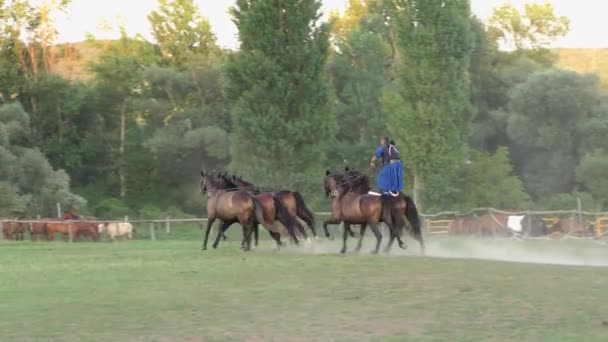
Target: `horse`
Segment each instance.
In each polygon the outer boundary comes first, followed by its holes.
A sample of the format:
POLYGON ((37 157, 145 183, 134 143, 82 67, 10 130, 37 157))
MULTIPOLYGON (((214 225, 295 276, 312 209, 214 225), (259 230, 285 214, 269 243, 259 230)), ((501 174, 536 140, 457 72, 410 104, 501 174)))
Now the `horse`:
MULTIPOLYGON (((81 220, 81 217, 71 211, 65 211, 61 217, 61 221, 51 222, 45 223, 45 232, 48 240, 53 240, 56 233, 62 233, 64 241, 67 241, 71 227, 73 241, 79 240, 81 236, 89 236, 95 241, 99 241, 98 228, 95 222, 67 222, 74 220, 81 220)), ((95 220, 95 218, 84 218, 88 220, 95 220)))
MULTIPOLYGON (((279 199, 274 193, 256 191, 252 193, 262 206, 264 221, 273 227, 273 230, 278 230, 275 223, 278 221, 285 227, 293 242, 297 244, 299 243, 294 233, 294 228, 295 222, 291 217, 284 206, 279 199)), ((218 188, 230 192, 244 189, 236 184, 232 182, 230 178, 226 175, 218 175, 219 179, 218 184, 218 188)), ((255 245, 258 246, 259 228, 260 221, 259 223, 254 217, 253 227, 253 231, 255 239, 255 245)), ((216 248, 221 236, 225 233, 229 226, 222 226, 226 229, 218 231, 218 235, 214 243, 213 247, 216 248)))
POLYGON ((479 217, 475 214, 471 215, 467 215, 455 217, 448 225, 448 233, 451 235, 474 235, 478 234, 479 230, 478 225, 479 227, 479 217))
POLYGON ((135 232, 131 223, 127 222, 110 223, 106 222, 107 223, 102 223, 98 225, 98 233, 101 234, 105 231, 111 240, 114 241, 118 237, 125 237, 131 240, 133 232, 135 232))
POLYGON ((17 220, 21 220, 25 217, 19 216, 13 220, 9 220, 4 222, 5 223, 0 223, 2 226, 2 234, 6 240, 10 240, 14 238, 17 241, 24 241, 24 235, 26 228, 27 224, 17 220))
MULTIPOLYGON (((227 191, 218 187, 218 180, 213 179, 212 175, 207 175, 201 170, 201 175, 200 188, 203 193, 208 193, 207 209, 208 217, 207 226, 202 247, 203 251, 207 249, 207 243, 210 230, 212 225, 216 219, 220 219, 223 223, 218 231, 222 231, 235 222, 239 222, 242 228, 244 241, 243 250, 248 252, 251 248, 251 235, 253 228, 254 219, 257 219, 269 232, 279 247, 281 247, 280 234, 272 227, 265 224, 262 205, 257 198, 250 193, 244 190, 227 191)), ((219 242, 220 235, 218 233, 217 241, 219 242)))
POLYGON ((558 220, 553 227, 553 232, 559 232, 563 234, 587 235, 592 234, 592 225, 577 217, 565 217, 558 220))
POLYGON ((514 212, 499 213, 489 212, 487 214, 481 215, 477 221, 477 230, 481 236, 507 237, 514 235, 536 237, 548 235, 549 231, 544 221, 539 217, 533 215, 525 214, 519 215, 514 212))
MULTIPOLYGON (((389 251, 395 238, 397 238, 399 243, 399 247, 404 248, 404 245, 400 238, 401 233, 405 224, 403 217, 396 204, 388 195, 383 195, 379 196, 367 194, 359 194, 353 191, 353 182, 343 182, 340 187, 331 193, 332 201, 332 218, 344 222, 343 242, 343 246, 340 252, 345 254, 349 227, 350 224, 361 224, 363 229, 369 224, 376 238, 376 245, 371 254, 377 254, 380 247, 382 236, 378 228, 379 222, 384 222, 388 226, 391 233, 390 239, 385 249, 385 253, 389 251)), ((356 250, 360 250, 362 235, 356 250)))
MULTIPOLYGON (((309 228, 315 238, 317 237, 315 221, 314 215, 310 209, 306 206, 303 196, 298 191, 283 190, 273 193, 287 210, 287 214, 290 216, 299 232, 307 239, 308 239, 305 229, 300 221, 304 222, 309 228)), ((232 179, 228 179, 235 187, 239 188, 248 189, 255 194, 261 191, 251 183, 244 180, 240 177, 233 175, 232 179)))
MULTIPOLYGON (((349 185, 349 190, 361 195, 366 194, 370 194, 378 197, 380 194, 372 192, 369 182, 369 178, 361 172, 345 167, 345 174, 333 174, 328 170, 326 170, 324 181, 324 186, 327 197, 332 193, 334 194, 342 185, 349 185)), ((401 216, 405 216, 409 223, 410 229, 409 231, 413 238, 419 242, 421 250, 421 254, 424 254, 425 245, 423 240, 419 215, 414 202, 410 197, 405 195, 401 192, 396 196, 390 196, 390 200, 394 203, 401 216)), ((327 224, 339 224, 340 222, 337 218, 331 217, 330 219, 323 222, 323 226, 327 236, 328 235, 327 224)), ((364 223, 361 227, 360 237, 359 241, 361 245, 366 226, 364 223)), ((345 228, 346 232, 354 235, 347 226, 345 228)), ((395 237, 400 241, 400 236, 395 237)))

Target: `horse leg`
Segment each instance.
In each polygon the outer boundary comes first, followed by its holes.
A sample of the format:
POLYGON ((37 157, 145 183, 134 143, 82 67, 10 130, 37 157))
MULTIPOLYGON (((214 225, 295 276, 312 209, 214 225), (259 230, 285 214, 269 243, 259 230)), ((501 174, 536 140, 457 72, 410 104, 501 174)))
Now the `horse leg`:
POLYGON ((378 224, 376 223, 372 223, 371 226, 372 231, 374 234, 377 240, 375 249, 372 252, 372 254, 377 254, 380 248, 382 237, 382 236, 378 228, 378 224))
POLYGON ((207 248, 207 244, 210 231, 213 224, 216 218, 215 217, 211 217, 207 219, 209 220, 208 221, 205 234, 204 237, 203 245, 202 246, 202 250, 206 250, 207 248))
POLYGON ((343 222, 344 227, 343 232, 343 246, 340 252, 343 254, 346 252, 347 246, 346 248, 346 244, 348 237, 348 230, 349 224, 345 222, 343 222))
POLYGON ((389 227, 389 232, 390 236, 389 241, 387 245, 384 250, 385 253, 388 253, 391 249, 395 239, 397 236, 393 230, 389 227))
POLYGON ((330 219, 323 221, 323 227, 325 234, 328 239, 333 239, 333 238, 332 234, 331 236, 327 228, 327 225, 330 224, 335 224, 339 225, 341 222, 341 220, 333 217, 330 218, 330 219))
MULTIPOLYGON (((269 232, 269 233, 276 243, 277 244, 277 248, 279 251, 281 246, 282 248, 283 244, 280 239, 281 239, 281 235, 282 234, 270 231, 269 232)), ((255 231, 254 232, 255 234, 255 231)), ((257 237, 256 238, 257 240, 257 237)))
MULTIPOLYGON (((254 232, 254 237, 255 241, 254 242, 254 246, 257 247, 259 242, 259 224, 255 224, 253 234, 254 232)), ((280 234, 277 233, 279 238, 279 244, 283 244, 280 241, 280 234)), ((272 234, 271 235, 272 237, 272 234)))
POLYGON ((220 239, 224 234, 225 231, 229 228, 232 223, 233 222, 223 221, 219 229, 215 240, 212 246, 215 250, 216 249, 220 241, 220 239))
POLYGON ((362 223, 360 229, 360 235, 358 243, 355 250, 358 252, 360 251, 362 247, 362 243, 365 232, 367 227, 367 223, 362 223))

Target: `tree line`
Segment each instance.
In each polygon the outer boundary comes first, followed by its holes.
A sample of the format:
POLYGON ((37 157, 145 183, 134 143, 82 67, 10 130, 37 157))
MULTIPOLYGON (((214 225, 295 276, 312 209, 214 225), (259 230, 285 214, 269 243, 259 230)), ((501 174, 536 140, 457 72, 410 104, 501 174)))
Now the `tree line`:
POLYGON ((235 173, 267 189, 287 188, 302 191, 313 208, 322 209, 329 205, 321 189, 325 169, 340 171, 346 166, 364 169, 381 135, 389 134, 396 142, 405 164, 407 189, 426 212, 488 206, 503 208, 573 208, 579 196, 587 209, 603 209, 608 203, 608 142, 608 98, 597 77, 558 69, 556 55, 545 46, 569 30, 568 18, 556 16, 550 3, 526 5, 523 12, 507 5, 496 8, 487 24, 472 15, 468 0, 350 0, 345 13, 332 13, 328 22, 321 19, 321 0, 237 0, 229 12, 239 32, 240 48, 235 51, 220 48, 209 23, 192 0, 158 0, 158 8, 148 15, 155 43, 121 29, 121 38, 112 42, 90 39, 80 45, 96 52, 81 78, 71 79, 62 71, 67 61, 78 63, 81 51, 68 44, 56 44, 53 13, 69 9, 69 0, 37 3, 17 0, 0 4, 0 215, 51 215, 57 203, 100 217, 133 216, 200 215, 203 209, 199 185, 200 170, 235 173))

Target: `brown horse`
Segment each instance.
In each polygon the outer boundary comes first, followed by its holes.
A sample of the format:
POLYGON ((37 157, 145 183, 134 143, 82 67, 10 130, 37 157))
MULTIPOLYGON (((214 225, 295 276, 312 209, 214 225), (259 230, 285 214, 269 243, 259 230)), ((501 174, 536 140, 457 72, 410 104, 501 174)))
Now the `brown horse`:
MULTIPOLYGON (((376 245, 372 252, 374 254, 378 253, 380 247, 382 236, 378 228, 378 223, 383 222, 388 226, 391 233, 390 240, 384 251, 389 251, 395 238, 397 238, 401 248, 405 247, 400 238, 405 222, 401 213, 395 204, 388 195, 379 196, 366 194, 359 194, 353 191, 354 186, 354 182, 343 182, 340 187, 331 193, 332 201, 332 218, 343 222, 344 226, 343 239, 343 246, 340 252, 345 253, 347 248, 346 244, 349 233, 348 232, 350 224, 362 224, 362 229, 369 224, 376 238, 376 245)), ((356 249, 361 249, 361 239, 356 249)))
MULTIPOLYGON (((289 214, 287 210, 278 198, 275 193, 256 191, 254 195, 261 205, 263 213, 264 221, 275 228, 272 230, 280 230, 276 225, 277 221, 281 223, 286 229, 293 242, 297 244, 299 243, 294 233, 294 221, 289 214)), ((229 192, 236 191, 242 188, 236 184, 235 185, 227 175, 218 175, 218 181, 217 185, 218 189, 225 190, 229 192)), ((253 230, 256 246, 258 245, 259 231, 259 222, 254 218, 254 226, 253 230)), ((221 237, 230 226, 222 226, 223 230, 219 230, 215 241, 212 247, 216 248, 221 237)))
POLYGON ((563 234, 569 234, 579 236, 585 236, 593 234, 591 225, 583 220, 577 217, 565 217, 558 220, 553 227, 553 232, 559 232, 563 234))
MULTIPOLYGON (((219 181, 201 171, 201 180, 200 185, 202 193, 208 193, 207 209, 208 219, 207 226, 202 247, 203 251, 207 249, 207 243, 210 230, 213 223, 218 219, 222 221, 220 232, 235 222, 239 222, 243 231, 243 250, 248 252, 251 248, 251 235, 253 228, 253 223, 256 218, 265 227, 276 242, 278 247, 281 245, 279 233, 274 226, 267 225, 264 220, 262 205, 257 198, 250 193, 243 190, 229 191, 219 188, 219 181)), ((218 233, 218 240, 220 236, 218 233)))
POLYGON ((13 220, 8 220, 2 223, 2 234, 6 240, 10 240, 14 238, 17 241, 24 240, 24 234, 26 230, 27 224, 17 220, 22 220, 23 218, 21 215, 13 220))
POLYGON ((91 220, 92 222, 77 221, 82 219, 80 216, 70 211, 67 211, 62 214, 60 221, 54 222, 49 222, 45 223, 45 229, 47 240, 53 240, 56 233, 62 234, 64 241, 67 241, 71 230, 72 234, 72 241, 78 241, 83 236, 91 237, 93 241, 98 241, 99 239, 97 223, 95 222, 95 218, 86 218, 87 220, 91 220))
MULTIPOLYGON (((305 229, 299 221, 303 221, 311 230, 314 237, 317 237, 314 214, 312 212, 306 205, 303 197, 298 191, 283 190, 273 193, 275 195, 287 210, 287 214, 290 216, 299 232, 307 239, 307 235, 305 229)), ((249 190, 255 194, 260 193, 260 190, 251 183, 244 180, 240 177, 233 175, 231 179, 227 178, 228 181, 232 183, 235 187, 249 190)))
MULTIPOLYGON (((359 171, 351 169, 347 167, 344 174, 333 174, 327 169, 324 181, 324 186, 327 197, 332 193, 335 195, 339 189, 345 185, 353 192, 361 195, 369 193, 371 189, 368 177, 359 171)), ((420 219, 414 202, 410 197, 405 195, 400 191, 397 197, 390 196, 390 199, 401 215, 406 217, 409 223, 410 233, 414 239, 418 241, 421 249, 421 253, 424 253, 424 241, 422 235, 420 219)), ((326 234, 328 236, 327 224, 339 224, 340 222, 337 218, 332 217, 322 223, 326 234)), ((358 249, 360 246, 367 226, 364 223, 361 227, 358 249)), ((345 227, 347 233, 353 234, 349 227, 345 227)), ((402 243, 399 236, 396 236, 401 246, 402 243)))

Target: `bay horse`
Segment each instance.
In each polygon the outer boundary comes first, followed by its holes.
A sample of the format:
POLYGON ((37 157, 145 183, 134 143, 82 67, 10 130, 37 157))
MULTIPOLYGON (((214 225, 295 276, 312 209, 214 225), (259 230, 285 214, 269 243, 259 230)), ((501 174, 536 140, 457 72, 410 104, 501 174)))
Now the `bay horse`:
POLYGON ((6 240, 10 240, 14 238, 17 241, 24 241, 24 232, 25 234, 27 224, 19 221, 24 219, 24 216, 19 216, 12 220, 8 220, 3 223, 0 223, 2 226, 2 234, 6 240))
MULTIPOLYGON (((351 191, 361 195, 370 193, 371 189, 369 182, 369 177, 359 171, 345 167, 345 174, 333 174, 327 169, 324 180, 324 185, 326 196, 333 194, 343 185, 347 185, 351 191)), ((397 196, 390 196, 391 201, 394 203, 399 213, 406 218, 409 223, 410 231, 410 235, 419 242, 421 250, 421 254, 424 254, 425 245, 422 234, 420 218, 414 202, 411 197, 400 192, 397 196)), ((327 229, 327 224, 339 224, 340 220, 334 217, 329 217, 331 218, 323 222, 323 225, 326 235, 330 235, 327 229)), ((366 229, 366 225, 361 225, 360 240, 361 245, 362 239, 366 229)), ((351 231, 346 231, 352 236, 355 234, 351 231)), ((397 237, 398 241, 400 241, 399 235, 397 237)), ((375 197, 380 197, 374 194, 375 197)))
MULTIPOLYGON (((298 191, 282 190, 274 193, 285 207, 299 232, 307 239, 307 235, 305 230, 300 221, 303 221, 309 228, 315 238, 317 237, 315 220, 314 215, 310 209, 306 205, 303 196, 298 191)), ((254 193, 260 193, 259 189, 251 183, 244 180, 240 177, 233 175, 231 181, 236 187, 248 189, 254 193)))
MULTIPOLYGON (((64 241, 68 240, 71 227, 72 232, 72 241, 78 241, 83 236, 87 236, 92 238, 92 240, 97 241, 99 240, 98 228, 96 222, 90 222, 76 221, 81 220, 80 216, 70 211, 67 211, 62 214, 61 219, 55 222, 49 222, 45 223, 45 232, 48 240, 53 240, 56 233, 62 234, 64 241), (70 221, 77 220, 74 222, 70 221)), ((88 220, 94 221, 96 218, 85 218, 88 220)))
MULTIPOLYGON (((389 242, 385 249, 385 253, 389 251, 395 238, 398 238, 400 248, 404 248, 404 245, 400 238, 403 229, 405 225, 404 219, 395 202, 387 195, 383 195, 379 196, 367 194, 359 194, 353 191, 353 182, 343 182, 340 187, 331 193, 332 201, 332 218, 342 221, 344 225, 343 238, 343 245, 340 252, 345 253, 347 248, 346 245, 349 233, 348 232, 350 224, 361 224, 362 229, 369 224, 376 238, 376 245, 372 252, 373 254, 377 254, 381 245, 382 236, 378 228, 379 222, 384 222, 389 228, 391 235, 389 242)), ((357 249, 361 249, 361 239, 357 249)))
MULTIPOLYGON (((217 218, 223 222, 218 232, 222 231, 235 222, 239 222, 242 228, 243 234, 243 250, 248 252, 251 248, 251 236, 253 228, 253 223, 256 218, 268 231, 279 247, 281 245, 279 232, 272 226, 268 226, 264 219, 262 205, 257 198, 247 191, 243 190, 228 191, 220 188, 219 180, 213 179, 213 175, 206 174, 202 171, 200 185, 202 193, 208 193, 207 209, 208 219, 202 249, 206 251, 210 228, 217 218)), ((217 238, 219 242, 220 235, 218 234, 217 238)))
MULTIPOLYGON (((299 242, 295 236, 294 226, 295 222, 291 217, 288 212, 275 193, 267 192, 253 191, 251 192, 260 203, 262 207, 264 221, 269 225, 273 227, 273 230, 279 231, 279 229, 276 225, 276 222, 280 222, 286 229, 292 241, 297 245, 299 242)), ((231 178, 224 174, 225 175, 218 175, 218 189, 222 189, 230 192, 245 189, 232 182, 231 178)), ((253 228, 253 232, 256 246, 258 245, 259 231, 259 226, 260 222, 254 217, 253 228)), ((221 236, 230 226, 222 226, 223 230, 219 230, 215 241, 212 247, 216 248, 221 236)), ((279 246, 282 246, 279 233, 279 246)))

